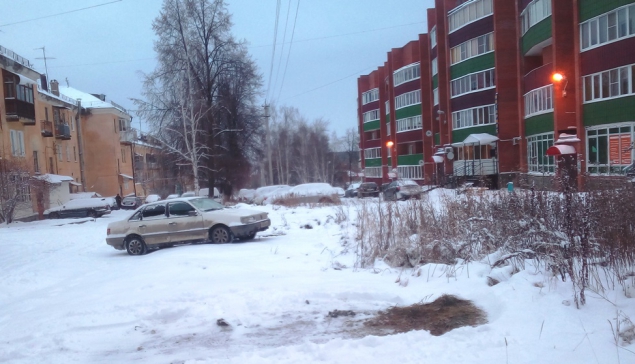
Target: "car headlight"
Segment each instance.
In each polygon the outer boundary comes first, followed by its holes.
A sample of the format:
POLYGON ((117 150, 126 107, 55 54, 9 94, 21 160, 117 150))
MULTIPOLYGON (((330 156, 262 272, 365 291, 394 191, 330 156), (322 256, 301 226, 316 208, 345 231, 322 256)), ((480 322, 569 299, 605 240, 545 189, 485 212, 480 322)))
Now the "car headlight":
POLYGON ((251 216, 247 217, 243 217, 241 218, 241 222, 245 224, 255 222, 255 220, 254 216, 251 216))

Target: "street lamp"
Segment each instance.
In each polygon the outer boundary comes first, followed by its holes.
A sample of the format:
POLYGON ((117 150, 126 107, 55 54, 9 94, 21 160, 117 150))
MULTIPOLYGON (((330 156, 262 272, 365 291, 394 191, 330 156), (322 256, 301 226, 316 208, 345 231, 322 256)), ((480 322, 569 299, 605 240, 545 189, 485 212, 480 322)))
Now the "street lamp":
POLYGON ((564 80, 564 85, 562 89, 562 96, 566 98, 567 93, 566 92, 566 88, 568 84, 568 80, 566 76, 562 73, 558 72, 556 72, 552 74, 552 80, 554 84, 561 84, 564 80))

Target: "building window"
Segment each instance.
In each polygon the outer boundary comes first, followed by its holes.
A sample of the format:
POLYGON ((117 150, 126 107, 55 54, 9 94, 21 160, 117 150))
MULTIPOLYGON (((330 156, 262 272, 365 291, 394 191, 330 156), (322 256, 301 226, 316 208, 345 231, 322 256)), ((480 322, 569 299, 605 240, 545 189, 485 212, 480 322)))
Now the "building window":
POLYGON ((67 163, 68 162, 72 161, 71 160, 70 149, 67 145, 66 148, 67 163))
POLYGON ((555 158, 551 156, 547 156, 546 153, 547 149, 553 145, 554 141, 554 132, 527 137, 528 163, 528 169, 530 173, 555 173, 555 158))
POLYGON ((399 178, 416 179, 423 179, 422 167, 418 165, 414 166, 398 166, 397 169, 398 174, 399 178))
POLYGON ((367 167, 364 169, 364 173, 365 177, 376 178, 381 178, 382 176, 382 168, 380 167, 367 167))
POLYGON ((635 5, 628 5, 614 10, 584 22, 580 24, 581 49, 584 50, 627 37, 635 35, 635 5))
POLYGON ((363 116, 363 123, 371 122, 372 121, 379 120, 379 109, 375 109, 364 113, 363 116))
POLYGON ((489 70, 478 72, 461 77, 451 81, 451 96, 454 97, 464 94, 476 91, 495 87, 495 73, 494 69, 489 69, 489 70))
POLYGON ((433 91, 433 105, 435 106, 439 104, 439 93, 438 88, 435 88, 433 91))
POLYGON ((455 64, 470 58, 493 51, 494 50, 493 33, 489 33, 469 40, 451 49, 451 64, 455 64))
POLYGON ((587 171, 592 174, 621 174, 625 173, 624 169, 633 163, 633 127, 635 123, 625 123, 623 124, 604 125, 587 129, 587 171))
POLYGON ((25 152, 24 136, 23 131, 10 130, 11 152, 12 155, 18 157, 24 157, 26 153, 25 152))
POLYGON ((625 66, 586 76, 583 77, 584 97, 585 102, 596 100, 618 97, 635 93, 635 88, 633 84, 635 77, 635 66, 625 66))
POLYGON ((397 133, 401 132, 413 130, 422 129, 422 115, 417 115, 419 116, 415 116, 397 120, 397 133))
POLYGON ((125 131, 129 130, 129 125, 127 120, 125 119, 119 119, 118 121, 119 127, 119 131, 125 131))
POLYGON ((363 93, 362 94, 362 103, 363 105, 379 100, 379 90, 380 89, 376 88, 363 93))
POLYGON ((414 90, 416 91, 409 92, 395 97, 395 109, 403 108, 411 105, 420 104, 421 102, 421 94, 420 90, 414 90))
POLYGON ((20 173, 13 172, 8 174, 10 186, 6 186, 12 191, 9 193, 15 193, 16 200, 20 202, 27 202, 31 201, 31 194, 30 187, 29 178, 28 174, 20 173))
POLYGON ((60 144, 56 144, 56 153, 58 161, 62 161, 63 160, 62 155, 62 149, 60 144))
POLYGON ((522 34, 525 34, 530 28, 538 23, 552 14, 551 0, 532 0, 521 14, 521 18, 522 34))
POLYGON ((437 35, 436 26, 430 30, 429 37, 430 35, 431 49, 433 49, 437 44, 437 35))
POLYGON ((381 158, 381 148, 370 148, 364 150, 364 158, 367 159, 374 159, 381 158))
POLYGON ((73 153, 74 161, 77 162, 77 157, 76 148, 77 147, 73 146, 73 153))
POLYGON ((388 115, 390 114, 390 103, 391 102, 387 101, 385 103, 385 114, 388 115))
POLYGON ((538 114, 549 112, 553 111, 553 85, 548 85, 531 91, 524 95, 525 111, 525 118, 538 114))
POLYGON ((33 160, 34 172, 36 173, 40 173, 39 162, 38 157, 38 153, 37 151, 33 151, 33 160))
POLYGON ((412 80, 420 78, 420 63, 409 65, 398 70, 394 72, 393 76, 394 80, 394 86, 397 86, 406 82, 412 81, 412 80))
POLYGON ((391 135, 391 127, 390 120, 387 124, 386 122, 386 135, 389 136, 391 135))
POLYGON ((432 76, 434 76, 438 74, 438 58, 434 58, 431 62, 431 66, 432 76))
POLYGON ((490 15, 493 13, 492 0, 476 0, 464 4, 454 9, 448 16, 449 28, 451 33, 468 24, 482 18, 490 15))
POLYGON ((452 113, 452 117, 453 129, 457 129, 476 126, 496 123, 495 105, 487 105, 458 111, 452 113))

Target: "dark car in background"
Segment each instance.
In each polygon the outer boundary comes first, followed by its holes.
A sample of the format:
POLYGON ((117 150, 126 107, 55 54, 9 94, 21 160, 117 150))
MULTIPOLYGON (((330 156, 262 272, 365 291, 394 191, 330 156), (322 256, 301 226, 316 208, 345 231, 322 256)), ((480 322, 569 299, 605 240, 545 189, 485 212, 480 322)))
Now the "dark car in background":
POLYGON ((400 179, 392 182, 387 186, 383 192, 384 200, 406 200, 411 198, 420 199, 422 192, 422 188, 415 181, 408 179, 400 179))
POLYGON ((121 208, 124 209, 132 209, 132 210, 136 209, 142 205, 143 205, 143 201, 140 197, 132 196, 127 196, 125 197, 124 197, 121 203, 121 208))
POLYGON ((356 197, 358 192, 358 189, 361 183, 351 183, 345 191, 344 196, 345 197, 356 197))
POLYGON ((380 192, 377 183, 373 182, 363 182, 359 187, 357 191, 357 197, 361 198, 366 197, 378 197, 380 192))

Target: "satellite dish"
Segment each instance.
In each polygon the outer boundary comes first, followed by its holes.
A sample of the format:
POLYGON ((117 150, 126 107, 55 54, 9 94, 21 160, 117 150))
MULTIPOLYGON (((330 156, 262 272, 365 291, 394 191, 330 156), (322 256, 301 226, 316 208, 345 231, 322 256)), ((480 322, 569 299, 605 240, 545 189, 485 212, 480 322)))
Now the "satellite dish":
POLYGON ((453 160, 454 158, 454 153, 452 152, 450 152, 446 154, 446 156, 449 160, 453 160))
POLYGON ((424 165, 424 161, 423 160, 419 160, 418 165, 419 163, 419 167, 420 166, 424 165))
POLYGON ((427 137, 431 137, 432 136, 432 132, 431 130, 427 130, 425 133, 425 134, 427 137))

